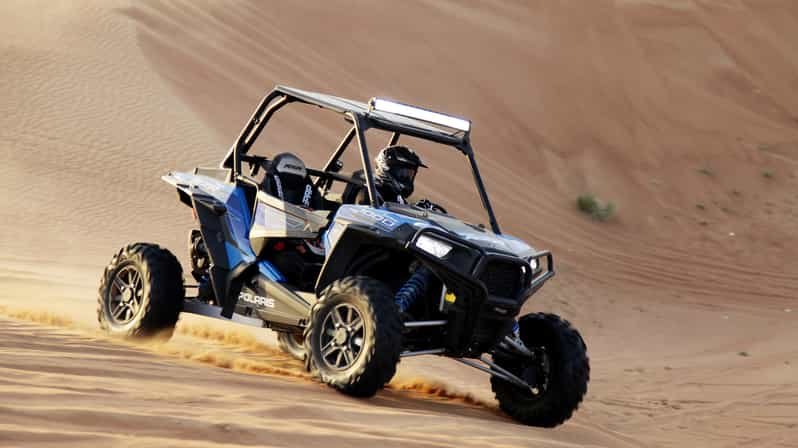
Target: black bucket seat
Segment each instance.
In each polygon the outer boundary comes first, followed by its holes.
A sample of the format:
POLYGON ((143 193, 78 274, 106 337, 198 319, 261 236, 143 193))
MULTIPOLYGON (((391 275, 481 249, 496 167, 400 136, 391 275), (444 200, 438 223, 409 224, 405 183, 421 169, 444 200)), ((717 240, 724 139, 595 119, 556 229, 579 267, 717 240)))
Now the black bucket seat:
POLYGON ((321 209, 323 205, 322 198, 309 176, 304 162, 298 157, 291 153, 282 153, 275 156, 270 164, 263 181, 263 189, 269 194, 289 203, 315 210, 321 209))

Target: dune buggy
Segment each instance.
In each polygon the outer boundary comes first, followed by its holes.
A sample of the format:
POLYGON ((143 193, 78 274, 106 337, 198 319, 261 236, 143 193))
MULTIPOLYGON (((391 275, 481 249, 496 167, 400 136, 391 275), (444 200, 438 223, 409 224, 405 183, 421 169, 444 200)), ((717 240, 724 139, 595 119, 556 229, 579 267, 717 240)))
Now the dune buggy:
POLYGON ((586 393, 590 367, 582 337, 568 322, 552 314, 534 313, 517 318, 525 301, 555 274, 552 253, 537 251, 520 240, 501 233, 481 177, 470 142, 470 121, 388 100, 374 99, 366 103, 278 86, 263 99, 218 168, 197 168, 190 172, 172 172, 162 178, 177 189, 180 201, 193 209, 199 227, 190 231, 188 244, 193 285, 184 285, 182 266, 171 252, 155 244, 137 243, 121 248, 105 269, 99 290, 98 317, 101 327, 111 333, 131 337, 170 336, 182 311, 275 330, 282 349, 301 360, 322 381, 348 395, 371 397, 394 376, 400 357, 427 355, 446 356, 488 373, 500 408, 519 421, 533 426, 556 426, 570 417, 586 393), (468 161, 490 227, 463 222, 434 208, 380 202, 364 133, 372 129, 387 131, 392 145, 404 136, 430 141, 459 151, 468 161), (321 170, 308 168, 298 156, 288 153, 267 157, 248 153, 274 113, 292 103, 305 103, 341 114, 349 124, 347 133, 321 170), (357 147, 361 167, 350 175, 342 174, 342 154, 350 147, 357 147), (352 204, 353 191, 366 190, 370 204, 352 204), (344 186, 343 193, 332 193, 331 185, 344 186), (187 298, 186 287, 195 293, 187 298))

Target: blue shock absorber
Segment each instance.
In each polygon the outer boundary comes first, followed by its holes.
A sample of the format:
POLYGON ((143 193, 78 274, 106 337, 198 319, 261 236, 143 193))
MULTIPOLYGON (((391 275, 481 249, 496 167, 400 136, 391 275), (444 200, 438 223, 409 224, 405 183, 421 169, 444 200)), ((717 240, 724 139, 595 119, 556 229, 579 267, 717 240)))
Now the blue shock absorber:
POLYGON ((413 274, 397 293, 395 297, 395 302, 400 312, 406 312, 415 302, 418 298, 424 296, 427 290, 433 274, 430 270, 421 265, 413 274))
POLYGON ((517 320, 515 320, 513 324, 512 331, 513 336, 517 339, 521 338, 520 337, 520 328, 519 324, 517 320))

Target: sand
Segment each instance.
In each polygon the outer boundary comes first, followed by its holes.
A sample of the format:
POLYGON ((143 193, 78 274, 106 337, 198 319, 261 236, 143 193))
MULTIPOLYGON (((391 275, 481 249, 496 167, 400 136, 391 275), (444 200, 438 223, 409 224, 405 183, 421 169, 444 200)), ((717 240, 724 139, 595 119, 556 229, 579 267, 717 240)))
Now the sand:
MULTIPOLYGON (((706 446, 798 446, 798 269, 792 261, 798 256, 798 10, 792 1, 711 1, 453 2, 444 0, 403 2, 261 2, 84 0, 79 2, 5 0, 0 6, 0 314, 0 446, 202 446, 214 444, 278 446, 706 446), (559 274, 525 306, 527 312, 544 310, 564 315, 584 333, 592 363, 592 379, 585 402, 573 419, 553 431, 523 427, 497 412, 485 376, 442 358, 404 359, 392 387, 370 400, 350 399, 308 379, 298 364, 273 349, 274 335, 188 317, 181 320, 178 336, 166 345, 135 345, 98 334, 94 313, 96 286, 105 263, 120 246, 133 241, 161 242, 185 261, 184 237, 192 216, 160 177, 168 171, 218 163, 263 94, 278 83, 360 99, 385 96, 473 119, 473 144, 503 230, 556 253, 559 274), (593 221, 575 209, 576 197, 587 192, 614 203, 617 211, 607 222, 593 221)), ((263 152, 293 151, 319 166, 346 129, 344 121, 312 111, 288 114, 264 134, 263 152)), ((482 219, 463 158, 448 151, 420 147, 431 168, 419 176, 418 189, 467 219, 482 219)))

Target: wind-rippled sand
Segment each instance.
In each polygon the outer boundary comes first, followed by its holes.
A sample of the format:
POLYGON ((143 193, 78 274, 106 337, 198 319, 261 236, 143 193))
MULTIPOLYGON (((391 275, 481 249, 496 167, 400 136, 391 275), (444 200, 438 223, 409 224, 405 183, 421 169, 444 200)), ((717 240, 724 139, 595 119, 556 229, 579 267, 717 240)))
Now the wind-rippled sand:
MULTIPOLYGON (((798 439, 798 268, 792 261, 798 257, 798 7, 793 1, 568 1, 484 3, 441 1, 338 3, 86 0, 78 2, 7 0, 0 2, 0 366, 0 446, 372 446, 717 446, 796 446, 798 439), (217 164, 260 99, 276 83, 364 100, 380 95, 473 119, 473 144, 503 230, 556 253, 558 274, 525 308, 557 312, 570 320, 584 333, 592 363, 590 390, 575 418, 553 431, 519 426, 498 412, 485 376, 443 358, 406 359, 391 387, 369 400, 351 399, 309 379, 298 364, 275 349, 273 334, 184 316, 174 340, 163 344, 136 344, 107 338, 97 331, 94 313, 97 282, 106 262, 119 247, 131 241, 158 241, 185 260, 185 233, 192 224, 190 212, 159 177, 170 170, 217 164), (606 223, 595 222, 576 211, 575 198, 586 191, 616 204, 616 215, 606 223)), ((345 121, 314 109, 285 115, 263 134, 262 153, 297 152, 313 167, 322 163, 347 129, 345 121)), ((429 169, 419 175, 418 188, 460 217, 483 220, 464 159, 454 152, 420 145, 429 169)), ((388 139, 370 138, 372 154, 388 139)))

